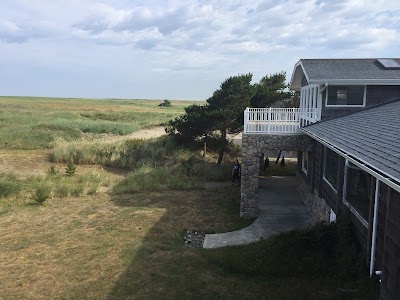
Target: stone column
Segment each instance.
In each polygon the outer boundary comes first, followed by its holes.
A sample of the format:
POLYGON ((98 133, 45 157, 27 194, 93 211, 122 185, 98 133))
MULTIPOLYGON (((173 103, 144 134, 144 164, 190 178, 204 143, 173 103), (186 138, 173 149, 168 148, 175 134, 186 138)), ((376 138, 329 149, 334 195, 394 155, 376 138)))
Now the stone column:
POLYGON ((257 149, 257 145, 256 141, 252 141, 256 137, 245 135, 243 135, 242 142, 242 153, 241 176, 241 190, 240 217, 249 218, 258 217, 258 199, 259 155, 257 149))

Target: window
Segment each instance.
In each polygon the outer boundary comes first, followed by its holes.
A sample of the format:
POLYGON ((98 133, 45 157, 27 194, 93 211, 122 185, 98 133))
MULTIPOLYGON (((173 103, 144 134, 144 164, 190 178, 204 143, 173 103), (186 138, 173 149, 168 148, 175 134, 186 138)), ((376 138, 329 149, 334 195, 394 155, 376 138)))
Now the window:
POLYGON ((371 175, 362 170, 353 164, 349 162, 346 163, 345 178, 345 182, 344 195, 345 203, 350 205, 364 220, 368 220, 370 207, 371 187, 371 175))
POLYGON ((323 177, 331 186, 335 191, 337 190, 338 180, 339 157, 339 155, 330 149, 326 147, 325 146, 324 164, 324 168, 323 177))
POLYGON ((343 100, 347 101, 347 89, 338 89, 337 92, 337 100, 343 100))
POLYGON ((306 151, 302 152, 302 169, 305 174, 307 174, 308 170, 308 153, 309 152, 306 151))
POLYGON ((366 86, 328 86, 326 90, 324 91, 323 95, 326 100, 326 107, 333 106, 365 106, 365 100, 366 86))

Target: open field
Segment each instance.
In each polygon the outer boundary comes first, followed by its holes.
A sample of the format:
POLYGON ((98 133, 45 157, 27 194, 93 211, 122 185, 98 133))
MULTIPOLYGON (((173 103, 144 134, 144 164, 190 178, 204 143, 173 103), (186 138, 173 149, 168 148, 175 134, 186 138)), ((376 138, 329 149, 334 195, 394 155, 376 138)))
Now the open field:
POLYGON ((116 135, 127 135, 138 130, 164 124, 165 122, 182 114, 185 107, 193 103, 189 101, 171 101, 172 107, 159 107, 158 104, 162 101, 144 100, 93 99, 38 98, 22 97, 0 97, 0 148, 7 149, 36 149, 51 148, 51 144, 57 137, 69 141, 79 139, 93 139, 107 137, 107 134, 116 135))
MULTIPOLYGON (((335 271, 355 269, 357 260, 351 254, 344 264, 336 259, 336 238, 333 227, 321 227, 314 230, 287 234, 246 246, 210 250, 185 248, 183 237, 187 229, 209 233, 235 230, 248 225, 252 221, 239 218, 240 189, 230 185, 231 162, 240 155, 238 147, 229 145, 223 166, 214 165, 218 154, 209 151, 206 158, 202 158, 200 149, 188 150, 167 137, 147 140, 136 140, 138 128, 148 128, 180 115, 190 102, 173 102, 172 108, 158 107, 156 101, 16 98, 0 97, 0 255, 0 299, 178 299, 183 298, 222 299, 344 299, 336 294, 336 287, 360 289, 351 299, 374 299, 375 290, 365 277, 335 271), (76 169, 69 177, 64 170, 68 162, 74 162, 76 169), (43 196, 44 202, 37 201, 43 196)), ((296 167, 288 162, 287 168, 272 164, 265 176, 272 172, 284 175, 292 174, 296 167)))

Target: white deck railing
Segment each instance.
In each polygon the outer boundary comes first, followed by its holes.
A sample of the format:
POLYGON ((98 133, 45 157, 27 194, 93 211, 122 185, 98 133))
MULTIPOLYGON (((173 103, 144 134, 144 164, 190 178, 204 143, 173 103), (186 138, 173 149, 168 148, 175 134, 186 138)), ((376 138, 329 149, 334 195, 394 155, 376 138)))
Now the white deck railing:
POLYGON ((247 108, 244 112, 244 134, 272 134, 281 135, 300 134, 300 127, 305 125, 304 121, 305 119, 307 124, 316 122, 317 120, 318 113, 316 109, 311 108, 301 111, 300 108, 247 108))
POLYGON ((295 134, 300 132, 300 120, 299 122, 300 108, 246 108, 244 118, 245 116, 244 125, 244 133, 275 134, 295 134))

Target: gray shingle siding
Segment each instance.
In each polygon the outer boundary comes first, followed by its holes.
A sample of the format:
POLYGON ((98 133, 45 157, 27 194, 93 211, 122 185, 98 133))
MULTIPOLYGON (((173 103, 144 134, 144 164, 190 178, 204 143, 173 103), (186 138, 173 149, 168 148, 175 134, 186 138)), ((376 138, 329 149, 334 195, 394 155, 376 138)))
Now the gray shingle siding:
MULTIPOLYGON (((396 99, 400 99, 400 86, 387 86, 383 85, 381 86, 375 86, 368 85, 366 92, 366 102, 365 107, 375 106, 379 104, 392 101, 396 99)), ((363 107, 326 107, 325 102, 325 98, 323 98, 321 115, 322 119, 335 116, 358 111, 365 108, 363 107)))

